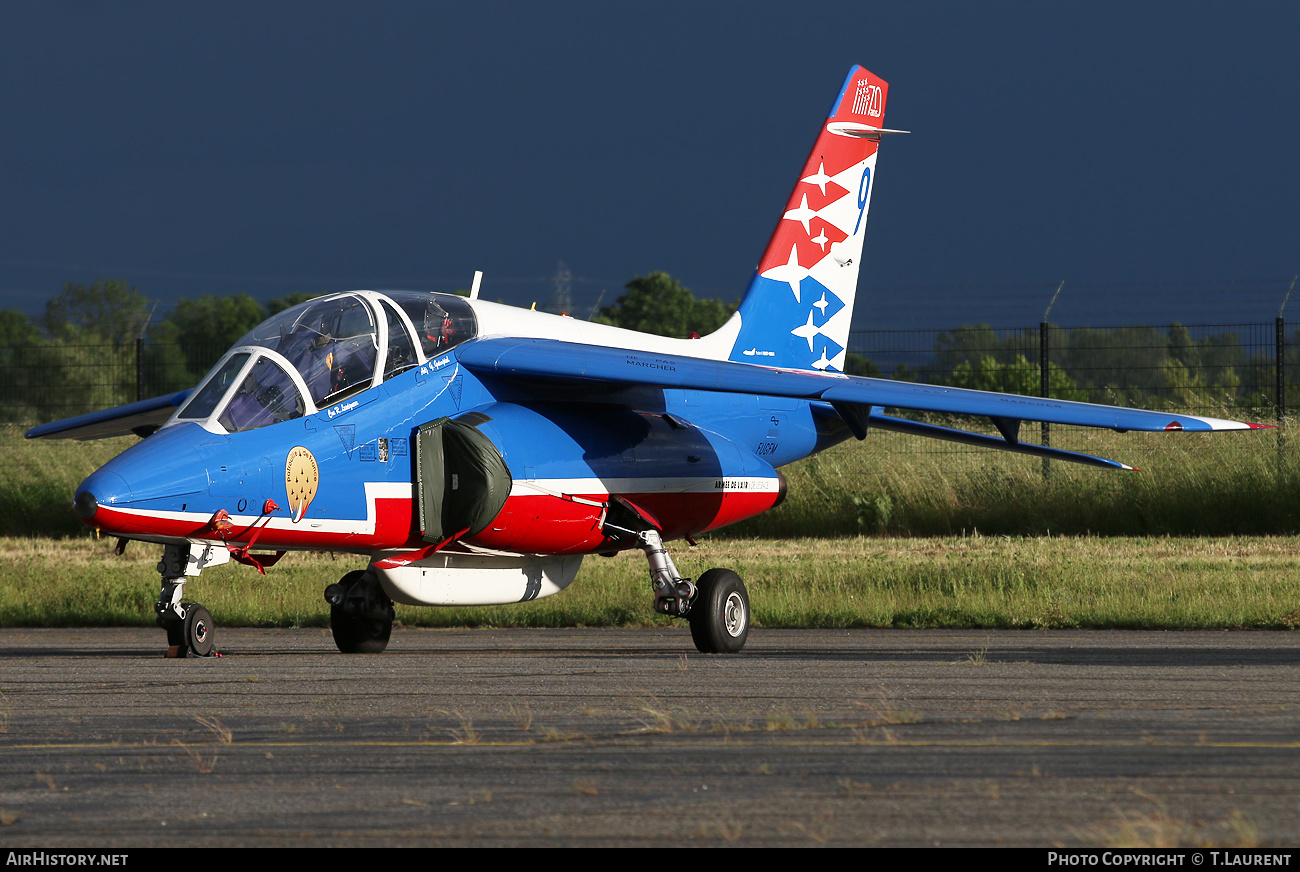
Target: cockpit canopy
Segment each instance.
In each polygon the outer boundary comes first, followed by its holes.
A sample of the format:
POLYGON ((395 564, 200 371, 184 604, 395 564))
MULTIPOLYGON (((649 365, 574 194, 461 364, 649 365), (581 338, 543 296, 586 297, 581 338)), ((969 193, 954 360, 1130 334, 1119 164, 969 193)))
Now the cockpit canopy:
POLYGON ((286 309, 253 328, 222 358, 177 414, 176 420, 202 421, 210 429, 222 428, 228 432, 249 430, 314 413, 421 364, 476 335, 477 327, 472 307, 462 298, 450 295, 400 291, 396 292, 358 292, 326 296, 286 309))

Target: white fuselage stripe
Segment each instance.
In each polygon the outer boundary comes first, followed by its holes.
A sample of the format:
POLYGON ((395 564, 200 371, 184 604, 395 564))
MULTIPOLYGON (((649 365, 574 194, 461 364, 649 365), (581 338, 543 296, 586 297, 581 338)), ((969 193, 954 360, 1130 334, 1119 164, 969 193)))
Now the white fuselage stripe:
POLYGON ((609 478, 582 478, 513 480, 511 496, 567 494, 590 495, 666 493, 713 493, 725 490, 740 490, 752 492, 778 492, 780 482, 774 477, 710 476, 703 477, 609 478))
MULTIPOLYGON (((559 478, 512 481, 511 496, 533 496, 633 494, 670 493, 681 494, 699 494, 735 491, 754 493, 776 493, 780 484, 774 477, 710 476, 705 477, 587 478, 559 478)), ((377 499, 413 499, 410 482, 365 482, 366 517, 362 519, 306 517, 295 524, 290 517, 273 517, 267 520, 255 515, 231 515, 231 521, 242 536, 244 529, 255 523, 262 529, 290 531, 304 531, 345 535, 374 535, 377 527, 377 499)), ((202 525, 211 518, 211 513, 138 509, 104 505, 106 509, 138 517, 147 517, 202 525)))

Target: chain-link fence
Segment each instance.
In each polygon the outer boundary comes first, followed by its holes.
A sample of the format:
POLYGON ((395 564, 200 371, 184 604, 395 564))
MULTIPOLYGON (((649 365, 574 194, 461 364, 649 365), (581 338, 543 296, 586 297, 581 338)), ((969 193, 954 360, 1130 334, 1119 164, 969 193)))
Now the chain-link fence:
MULTIPOLYGON (((1300 341, 1300 329, 1289 332, 1283 318, 1270 323, 1064 328, 1044 323, 1034 327, 996 329, 984 325, 947 330, 859 331, 850 334, 848 371, 903 380, 1088 402, 1177 411, 1211 416, 1283 421, 1287 407, 1300 398, 1296 356, 1300 341)), ((967 453, 973 450, 948 443, 906 439, 882 439, 878 449, 943 453, 967 453)), ((1041 426, 1041 442, 1086 451, 1069 443, 1078 429, 1041 426)), ((976 422, 962 428, 993 430, 976 422)))
POLYGON ((1300 345, 1300 330, 1287 337, 1285 323, 1272 323, 1153 327, 1065 328, 1043 324, 1033 328, 996 329, 984 326, 924 331, 860 331, 851 333, 849 371, 904 380, 1108 404, 1175 409, 1212 415, 1230 409, 1268 410, 1272 414, 1287 407, 1286 390, 1295 391, 1298 385, 1286 379, 1288 350, 1300 345))
POLYGON ((34 424, 63 418, 194 387, 227 348, 223 346, 183 346, 173 343, 152 343, 139 340, 133 343, 80 345, 64 341, 33 342, 17 346, 0 347, 0 423, 34 424))
MULTIPOLYGON (((1281 318, 1272 323, 1147 327, 1065 328, 1042 324, 1037 327, 998 329, 982 326, 944 330, 858 331, 850 334, 848 371, 862 375, 1090 402, 1170 409, 1210 415, 1237 414, 1281 420, 1287 408, 1300 399, 1300 360, 1294 358, 1300 345, 1300 330, 1289 331, 1281 318)), ((58 340, 0 348, 0 421, 24 424, 43 422, 193 387, 226 349, 220 346, 192 346, 144 341, 119 345, 76 345, 58 340)))

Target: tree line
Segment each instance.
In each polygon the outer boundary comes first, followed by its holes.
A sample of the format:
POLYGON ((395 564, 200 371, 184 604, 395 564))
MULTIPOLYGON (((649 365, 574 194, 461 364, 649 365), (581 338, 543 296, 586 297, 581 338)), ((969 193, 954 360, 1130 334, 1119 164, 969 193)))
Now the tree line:
MULTIPOLYGON (((195 386, 228 348, 258 323, 285 309, 321 294, 297 293, 262 302, 246 294, 184 298, 161 316, 143 293, 123 279, 104 278, 89 284, 71 282, 47 302, 42 314, 34 318, 14 309, 0 310, 0 421, 31 422, 73 415, 195 386)), ((665 273, 657 272, 631 279, 618 301, 600 309, 591 320, 659 335, 686 337, 693 332, 706 334, 721 326, 737 306, 710 299, 697 300, 690 291, 665 273)), ((466 296, 465 289, 450 291, 466 296)))
MULTIPOLYGON (((193 387, 232 344, 265 318, 320 294, 298 293, 262 302, 244 294, 183 299, 161 316, 142 292, 122 279, 102 279, 87 285, 71 282, 47 302, 43 313, 34 319, 16 310, 0 310, 0 420, 31 422, 70 415, 193 387)), ((1194 408, 1241 406, 1263 408, 1274 403, 1276 372, 1273 348, 1250 347, 1232 330, 1198 337, 1178 323, 1167 327, 1050 329, 1049 393, 1054 398, 1134 405, 1194 408)), ((984 324, 935 333, 931 344, 886 370, 888 353, 849 353, 846 368, 849 373, 1035 396, 1042 392, 1037 330, 997 331, 984 324)), ((739 304, 700 298, 667 273, 653 272, 630 280, 615 303, 599 308, 592 321, 680 339, 718 330, 739 304)))
POLYGON ((296 294, 262 303, 245 294, 184 299, 162 317, 156 317, 156 305, 123 279, 101 279, 89 284, 70 282, 45 304, 44 313, 34 318, 14 309, 0 311, 0 418, 11 421, 30 421, 75 414, 135 400, 143 385, 147 397, 193 387, 231 344, 267 316, 316 295, 296 294))

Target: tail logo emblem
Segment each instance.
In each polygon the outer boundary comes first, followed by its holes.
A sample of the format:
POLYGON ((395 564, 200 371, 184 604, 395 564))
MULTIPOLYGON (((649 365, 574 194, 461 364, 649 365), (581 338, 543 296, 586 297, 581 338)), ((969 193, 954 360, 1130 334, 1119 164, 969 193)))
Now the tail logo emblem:
POLYGON ((861 79, 858 84, 851 112, 855 114, 878 118, 882 115, 882 89, 878 86, 870 83, 865 79, 861 79))

